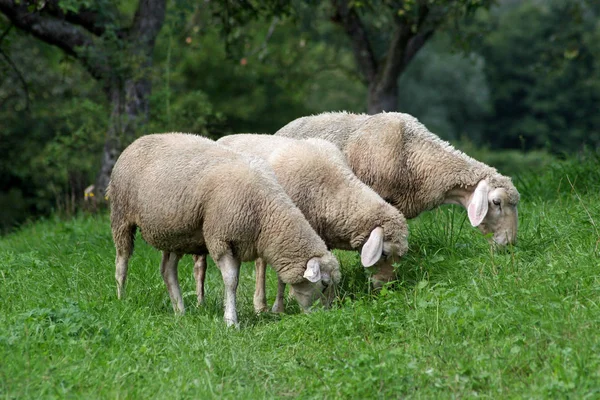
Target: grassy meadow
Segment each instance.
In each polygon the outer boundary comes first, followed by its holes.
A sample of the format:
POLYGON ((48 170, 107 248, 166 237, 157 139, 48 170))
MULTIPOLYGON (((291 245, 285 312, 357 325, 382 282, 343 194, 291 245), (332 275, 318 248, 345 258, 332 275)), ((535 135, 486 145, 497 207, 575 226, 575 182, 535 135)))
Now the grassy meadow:
MULTIPOLYGON (((542 173, 525 173, 514 180, 523 197, 519 208, 520 226, 517 246, 495 252, 480 233, 469 226, 465 211, 451 205, 428 212, 410 222, 410 251, 397 265, 397 281, 372 294, 356 253, 338 252, 345 276, 333 308, 303 315, 291 299, 285 315, 253 315, 254 270, 249 263, 242 268, 238 293, 239 330, 226 328, 222 319, 223 285, 219 271, 211 264, 207 273, 207 305, 196 307, 191 257, 187 256, 180 262, 179 273, 187 311, 181 318, 174 315, 159 270, 160 254, 138 237, 129 270, 126 299, 118 301, 114 279, 114 251, 107 215, 83 215, 70 219, 53 218, 28 225, 0 239, 0 398, 286 398, 600 398, 600 161, 594 156, 554 164, 542 173)), ((270 270, 267 284, 269 304, 274 300, 276 277, 270 270)))

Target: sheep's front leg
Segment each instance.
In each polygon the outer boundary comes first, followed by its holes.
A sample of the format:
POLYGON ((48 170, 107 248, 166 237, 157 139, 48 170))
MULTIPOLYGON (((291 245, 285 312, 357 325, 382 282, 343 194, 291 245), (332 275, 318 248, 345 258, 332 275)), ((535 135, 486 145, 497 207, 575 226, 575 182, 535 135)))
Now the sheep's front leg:
POLYGON ((176 314, 185 314, 184 306, 178 279, 177 266, 181 256, 174 253, 163 251, 161 266, 161 273, 168 290, 173 308, 176 314))
POLYGON ((236 292, 238 284, 240 263, 230 254, 226 254, 217 260, 217 264, 221 272, 223 278, 225 289, 225 305, 224 318, 227 326, 238 325, 236 306, 236 292))
POLYGON ((278 277, 278 284, 276 300, 275 301, 272 308, 272 312, 277 313, 283 313, 284 311, 284 296, 285 288, 286 284, 278 277))
POLYGON ((253 298, 254 308, 256 313, 265 312, 267 309, 266 297, 265 288, 265 283, 266 263, 261 257, 255 261, 256 280, 255 287, 254 300, 253 298))
POLYGON ((205 275, 207 266, 206 255, 193 255, 194 263, 194 276, 196 283, 197 304, 200 305, 204 302, 204 298, 205 294, 204 287, 205 275))

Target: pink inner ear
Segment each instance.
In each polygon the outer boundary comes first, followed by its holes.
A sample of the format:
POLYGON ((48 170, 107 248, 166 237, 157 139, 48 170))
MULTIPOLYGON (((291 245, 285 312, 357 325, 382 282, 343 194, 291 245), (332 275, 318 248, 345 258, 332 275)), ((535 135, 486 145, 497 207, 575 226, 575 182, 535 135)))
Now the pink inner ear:
POLYGON ((321 276, 320 265, 318 261, 314 259, 312 259, 308 261, 306 270, 303 276, 308 280, 313 283, 318 282, 321 278, 321 276))
POLYGON ((476 205, 472 202, 471 202, 468 207, 468 217, 473 227, 478 226, 481 222, 478 217, 476 209, 476 205))
POLYGON ((377 226, 371 233, 367 241, 363 246, 361 253, 361 262, 364 267, 369 267, 373 265, 378 261, 382 254, 383 248, 383 228, 377 226))
POLYGON ((480 225, 488 211, 488 195, 489 187, 485 181, 481 181, 475 190, 467 209, 469 219, 473 227, 480 225))

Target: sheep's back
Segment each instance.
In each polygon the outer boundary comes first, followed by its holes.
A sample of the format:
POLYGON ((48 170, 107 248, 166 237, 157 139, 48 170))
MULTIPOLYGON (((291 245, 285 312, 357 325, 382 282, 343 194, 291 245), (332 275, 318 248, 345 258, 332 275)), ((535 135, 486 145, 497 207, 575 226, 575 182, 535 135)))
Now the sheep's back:
POLYGON ((190 253, 205 249, 204 224, 206 215, 219 214, 219 229, 225 229, 236 216, 244 217, 234 208, 244 208, 232 200, 232 194, 241 190, 248 183, 249 163, 235 153, 228 150, 207 139, 188 134, 156 134, 142 137, 127 148, 122 154, 114 168, 110 186, 111 207, 126 215, 131 222, 140 227, 144 239, 153 246, 162 250, 190 253))
POLYGON ((314 138, 321 138, 329 141, 335 144, 338 148, 343 149, 355 130, 365 121, 370 117, 365 114, 355 114, 344 112, 331 112, 299 118, 289 123, 277 131, 275 135, 299 139, 314 138))

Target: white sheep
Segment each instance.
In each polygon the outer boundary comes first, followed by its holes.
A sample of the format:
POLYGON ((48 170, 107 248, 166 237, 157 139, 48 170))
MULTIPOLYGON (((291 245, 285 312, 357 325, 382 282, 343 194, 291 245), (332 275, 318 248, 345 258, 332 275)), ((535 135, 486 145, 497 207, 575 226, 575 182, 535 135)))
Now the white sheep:
MULTIPOLYGON (((275 173, 278 181, 312 226, 325 242, 328 247, 346 250, 361 250, 361 262, 366 267, 374 266, 378 271, 374 276, 374 282, 376 286, 380 283, 379 274, 389 275, 393 270, 392 263, 395 257, 402 256, 408 249, 407 237, 408 231, 406 220, 402 214, 356 177, 346 162, 343 154, 336 146, 329 142, 321 139, 298 140, 270 135, 248 134, 240 134, 222 137, 218 142, 236 150, 260 157, 267 161, 275 173)), ((266 264, 261 260, 256 261, 256 288, 254 300, 255 310, 260 311, 266 310, 265 281, 264 275, 266 264)), ((279 282, 277 299, 272 310, 282 313, 284 284, 279 282)))
POLYGON ((321 293, 327 285, 329 289, 340 280, 339 263, 281 187, 266 162, 236 152, 212 141, 195 135, 173 133, 148 135, 138 139, 125 149, 115 164, 108 190, 111 206, 111 226, 116 249, 116 278, 119 299, 123 296, 128 262, 133 250, 135 230, 139 227, 143 237, 149 244, 163 252, 160 269, 176 313, 184 313, 184 306, 177 276, 177 263, 184 254, 210 254, 221 271, 225 286, 225 320, 228 325, 238 324, 235 301, 240 262, 262 257, 274 266, 281 280, 292 285, 296 299, 305 310, 318 298, 326 304, 330 299, 321 293))
POLYGON ((351 168, 358 177, 404 214, 406 218, 414 218, 422 212, 444 204, 457 204, 466 208, 470 223, 484 234, 493 233, 493 239, 497 244, 506 245, 516 241, 518 223, 517 210, 519 194, 509 177, 499 174, 497 170, 464 154, 432 133, 415 118, 407 114, 394 112, 371 115, 334 112, 299 118, 280 129, 275 135, 296 138, 318 137, 332 142, 343 151, 351 168))

